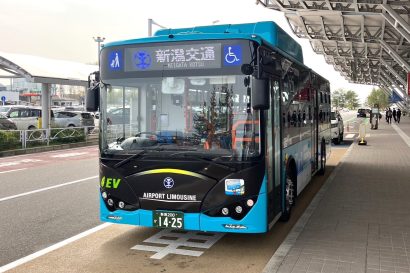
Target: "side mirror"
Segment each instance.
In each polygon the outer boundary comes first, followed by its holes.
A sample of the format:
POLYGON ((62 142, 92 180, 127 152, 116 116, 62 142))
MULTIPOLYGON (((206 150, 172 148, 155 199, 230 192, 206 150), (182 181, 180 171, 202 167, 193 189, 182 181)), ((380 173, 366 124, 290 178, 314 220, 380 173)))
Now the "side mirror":
POLYGON ((264 79, 253 79, 252 82, 252 94, 251 92, 252 108, 255 110, 265 110, 269 109, 269 87, 268 80, 264 79))
POLYGON ((93 112, 98 111, 100 98, 100 89, 98 84, 95 86, 87 89, 86 94, 86 110, 90 112, 93 112))

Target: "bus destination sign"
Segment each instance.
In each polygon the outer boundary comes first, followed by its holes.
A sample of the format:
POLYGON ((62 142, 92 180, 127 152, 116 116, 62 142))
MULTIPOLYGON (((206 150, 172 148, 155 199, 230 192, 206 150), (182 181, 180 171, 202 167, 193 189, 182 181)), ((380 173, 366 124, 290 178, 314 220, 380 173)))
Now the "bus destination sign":
POLYGON ((125 49, 125 72, 138 71, 154 71, 171 70, 194 69, 200 69, 221 68, 221 44, 191 44, 189 45, 161 46, 150 47, 128 48, 125 49))

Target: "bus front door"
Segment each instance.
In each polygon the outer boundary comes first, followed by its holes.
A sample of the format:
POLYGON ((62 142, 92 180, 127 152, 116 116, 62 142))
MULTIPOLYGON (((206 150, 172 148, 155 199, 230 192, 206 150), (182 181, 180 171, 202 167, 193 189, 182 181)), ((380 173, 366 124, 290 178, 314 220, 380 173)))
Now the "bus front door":
POLYGON ((279 79, 271 78, 270 83, 270 107, 268 111, 266 111, 266 156, 266 162, 268 178, 268 204, 269 228, 271 228, 278 218, 281 211, 282 194, 281 193, 281 126, 281 116, 280 107, 281 103, 280 98, 280 84, 279 79))

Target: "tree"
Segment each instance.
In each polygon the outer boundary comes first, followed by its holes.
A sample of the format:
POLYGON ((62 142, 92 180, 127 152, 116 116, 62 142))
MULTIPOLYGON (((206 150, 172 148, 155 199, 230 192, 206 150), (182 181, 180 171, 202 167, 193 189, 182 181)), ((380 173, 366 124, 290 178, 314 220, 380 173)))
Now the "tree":
POLYGON ((331 99, 333 107, 340 108, 345 106, 345 95, 346 91, 345 90, 340 88, 332 92, 332 97, 331 99))
POLYGON ((381 89, 377 88, 373 88, 367 99, 365 104, 370 107, 372 107, 376 104, 378 104, 380 109, 382 109, 386 108, 389 104, 389 100, 388 95, 385 94, 381 89))
POLYGON ((350 110, 355 109, 358 107, 359 107, 359 101, 358 96, 356 92, 351 90, 348 90, 345 95, 345 104, 350 110))

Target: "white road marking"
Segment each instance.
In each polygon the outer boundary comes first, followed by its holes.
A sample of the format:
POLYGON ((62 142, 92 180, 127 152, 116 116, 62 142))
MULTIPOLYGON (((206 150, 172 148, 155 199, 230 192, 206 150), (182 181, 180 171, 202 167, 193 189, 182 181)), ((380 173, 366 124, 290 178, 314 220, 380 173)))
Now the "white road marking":
POLYGON ((88 152, 77 152, 75 153, 67 153, 63 154, 53 155, 50 157, 56 158, 60 158, 73 157, 81 155, 88 154, 88 152))
POLYGON ((42 161, 44 160, 36 159, 22 159, 24 160, 12 161, 0 163, 0 168, 3 167, 13 166, 22 164, 27 163, 33 163, 42 161))
POLYGON ((196 248, 209 249, 213 245, 221 238, 226 234, 224 233, 207 233, 207 235, 201 235, 202 232, 181 231, 175 232, 171 230, 164 229, 151 237, 142 242, 149 243, 161 244, 168 245, 163 247, 159 246, 137 245, 131 248, 131 249, 135 250, 150 251, 158 252, 149 258, 156 259, 161 259, 170 254, 174 254, 198 257, 202 255, 203 251, 190 250, 182 249, 178 249, 178 247, 183 246, 187 247, 196 248), (197 240, 201 242, 192 241, 197 240), (173 238, 171 239, 165 239, 167 238, 173 238))
POLYGON ((410 146, 410 137, 400 129, 397 125, 393 124, 392 125, 393 129, 396 131, 407 145, 409 148, 410 146))
POLYGON ((5 171, 0 172, 0 174, 14 172, 28 169, 26 168, 20 168, 22 169, 17 169, 5 171))
POLYGON ((86 178, 73 181, 57 185, 39 189, 37 190, 32 191, 19 194, 2 198, 0 198, 0 202, 1 202, 13 199, 24 196, 28 195, 45 191, 61 187, 78 183, 83 182, 87 180, 94 179, 98 177, 99 176, 91 176, 93 177, 88 177, 86 178))
POLYGON ((343 138, 348 139, 354 138, 355 134, 348 134, 343 138))
MULTIPOLYGON (((41 152, 33 154, 24 154, 20 155, 10 156, 6 157, 9 159, 12 158, 29 157, 27 156, 36 157, 41 156, 43 155, 56 153, 60 153, 66 149, 61 149, 59 150, 55 150, 51 151, 41 152)), ((88 146, 91 148, 84 147, 72 148, 70 148, 70 151, 76 150, 95 149, 98 153, 98 146, 96 147, 92 146, 88 146)), ((97 157, 99 155, 96 153, 97 157)))
POLYGON ((71 243, 89 235, 105 228, 111 225, 111 223, 105 223, 101 225, 100 225, 88 230, 67 239, 57 243, 39 251, 22 258, 1 267, 0 268, 0 273, 2 273, 35 259, 48 253, 71 243))

